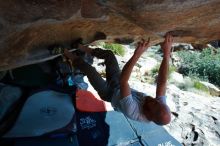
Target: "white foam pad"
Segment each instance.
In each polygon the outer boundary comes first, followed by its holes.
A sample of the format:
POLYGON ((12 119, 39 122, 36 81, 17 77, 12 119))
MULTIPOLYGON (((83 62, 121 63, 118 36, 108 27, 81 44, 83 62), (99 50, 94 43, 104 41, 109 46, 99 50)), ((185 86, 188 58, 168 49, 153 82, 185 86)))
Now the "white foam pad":
POLYGON ((43 91, 38 93, 37 93, 28 98, 14 126, 4 137, 26 137, 39 136, 46 133, 62 128, 68 124, 69 124, 75 113, 74 107, 72 103, 71 98, 69 95, 53 91, 43 91))

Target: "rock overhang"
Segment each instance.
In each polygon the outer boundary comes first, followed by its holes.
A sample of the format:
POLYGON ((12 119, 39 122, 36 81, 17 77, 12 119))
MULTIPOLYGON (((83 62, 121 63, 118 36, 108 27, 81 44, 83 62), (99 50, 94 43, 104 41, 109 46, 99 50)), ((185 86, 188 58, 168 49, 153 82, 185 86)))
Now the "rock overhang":
POLYGON ((136 42, 138 39, 151 37, 152 44, 156 44, 162 41, 163 37, 166 32, 170 32, 174 35, 177 42, 200 43, 206 43, 210 41, 220 39, 220 0, 198 0, 194 1, 188 0, 182 0, 178 1, 174 0, 92 0, 67 0, 63 1, 57 0, 34 0, 30 1, 26 0, 19 1, 15 0, 1 1, 0 3, 0 56, 1 60, 0 65, 0 70, 4 70, 35 63, 45 60, 50 56, 47 47, 52 44, 68 44, 74 39, 83 38, 83 43, 92 43, 95 32, 104 32, 107 36, 106 41, 112 42, 127 43, 136 42))

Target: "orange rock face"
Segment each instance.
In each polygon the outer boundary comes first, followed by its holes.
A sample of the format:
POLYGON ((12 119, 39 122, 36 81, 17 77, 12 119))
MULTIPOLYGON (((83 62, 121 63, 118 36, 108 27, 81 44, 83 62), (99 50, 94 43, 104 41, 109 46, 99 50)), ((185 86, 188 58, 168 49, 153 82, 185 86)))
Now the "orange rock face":
POLYGON ((142 38, 151 37, 152 44, 156 44, 162 40, 165 33, 171 31, 176 38, 176 42, 205 43, 209 41, 220 39, 220 1, 218 0, 168 0, 82 0, 19 0, 1 0, 0 3, 0 63, 0 70, 5 70, 42 61, 50 57, 47 47, 52 44, 70 44, 71 41, 79 38, 83 38, 84 43, 89 43, 93 41, 93 37, 96 32, 104 32, 107 36, 107 41, 116 41, 122 43, 136 41, 142 38))

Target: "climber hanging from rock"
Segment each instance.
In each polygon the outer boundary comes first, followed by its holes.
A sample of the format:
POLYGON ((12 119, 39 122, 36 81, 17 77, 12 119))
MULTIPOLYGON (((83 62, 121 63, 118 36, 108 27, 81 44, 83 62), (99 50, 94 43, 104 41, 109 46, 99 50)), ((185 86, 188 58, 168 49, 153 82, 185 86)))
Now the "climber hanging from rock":
POLYGON ((88 78, 90 82, 101 98, 106 101, 111 102, 114 109, 123 113, 129 118, 138 121, 144 122, 148 122, 152 121, 159 125, 164 125, 169 123, 171 119, 171 113, 169 108, 166 103, 166 85, 169 67, 169 63, 171 48, 173 42, 173 37, 169 33, 165 35, 165 39, 161 46, 163 53, 163 59, 160 66, 159 73, 157 81, 156 98, 151 97, 144 93, 137 91, 134 89, 130 88, 128 81, 130 77, 133 68, 136 63, 140 57, 148 48, 150 44, 150 37, 147 41, 143 40, 139 42, 137 47, 133 55, 123 68, 121 72, 117 61, 113 53, 109 50, 103 50, 99 48, 93 49, 79 44, 79 49, 97 58, 104 59, 106 67, 106 82, 100 75, 95 68, 88 64, 79 56, 73 53, 70 53, 66 48, 64 51, 64 55, 68 58, 72 60, 73 66, 77 68, 83 72, 88 78))

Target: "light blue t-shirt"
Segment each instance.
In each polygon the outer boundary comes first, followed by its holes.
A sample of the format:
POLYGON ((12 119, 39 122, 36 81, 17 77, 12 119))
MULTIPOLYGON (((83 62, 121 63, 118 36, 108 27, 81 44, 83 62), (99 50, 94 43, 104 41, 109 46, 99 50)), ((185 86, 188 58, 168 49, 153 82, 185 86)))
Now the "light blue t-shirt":
MULTIPOLYGON (((116 90, 114 95, 113 95, 111 103, 113 107, 116 111, 118 111, 122 112, 126 116, 131 119, 137 121, 146 122, 150 122, 143 113, 142 107, 143 107, 144 102, 147 97, 147 95, 143 93, 137 91, 133 89, 131 89, 131 95, 127 95, 129 96, 122 98, 124 99, 120 99, 120 90, 116 90)), ((157 100, 161 102, 162 103, 166 104, 166 96, 160 96, 162 97, 157 97, 157 100)))

